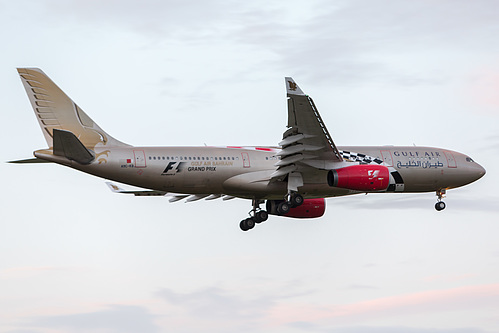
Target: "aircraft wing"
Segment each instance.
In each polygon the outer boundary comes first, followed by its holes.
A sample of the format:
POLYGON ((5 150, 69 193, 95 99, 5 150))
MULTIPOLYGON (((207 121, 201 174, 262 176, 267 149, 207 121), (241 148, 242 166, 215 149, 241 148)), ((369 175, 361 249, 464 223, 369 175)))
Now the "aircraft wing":
POLYGON ((300 171, 303 171, 303 167, 310 167, 318 169, 330 169, 332 164, 344 161, 326 127, 311 97, 305 94, 291 77, 285 77, 288 101, 288 129, 284 132, 282 141, 278 144, 283 148, 277 155, 282 158, 276 163, 277 169, 272 175, 272 179, 283 179, 288 175, 288 189, 296 191, 298 186, 302 183, 302 177, 300 171))
POLYGON ((209 200, 214 200, 220 198, 224 201, 230 200, 236 197, 222 194, 180 194, 170 193, 162 191, 150 190, 137 190, 131 191, 125 190, 115 184, 111 182, 106 182, 106 184, 110 189, 113 193, 128 194, 132 194, 135 196, 166 196, 170 197, 169 202, 171 203, 186 199, 185 202, 187 203, 197 201, 202 199, 209 200))

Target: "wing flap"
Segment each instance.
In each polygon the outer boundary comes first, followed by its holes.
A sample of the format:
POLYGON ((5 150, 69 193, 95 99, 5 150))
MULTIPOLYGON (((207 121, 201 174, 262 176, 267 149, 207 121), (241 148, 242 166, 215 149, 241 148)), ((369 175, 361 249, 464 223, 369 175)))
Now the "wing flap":
POLYGON ((178 194, 170 193, 162 191, 150 190, 130 190, 132 191, 125 190, 119 186, 111 182, 105 182, 112 192, 122 194, 132 194, 135 196, 170 196, 169 202, 172 203, 180 201, 186 198, 185 203, 194 202, 202 199, 209 200, 213 200, 221 198, 225 201, 230 200, 235 198, 234 196, 230 196, 222 194, 178 194))

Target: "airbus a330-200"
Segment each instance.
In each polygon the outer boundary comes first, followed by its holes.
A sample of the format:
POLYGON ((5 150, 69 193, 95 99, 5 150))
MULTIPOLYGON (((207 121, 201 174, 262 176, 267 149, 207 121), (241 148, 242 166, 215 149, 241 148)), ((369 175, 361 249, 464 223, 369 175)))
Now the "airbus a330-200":
POLYGON ((141 190, 125 190, 113 183, 107 183, 113 192, 143 196, 168 196, 170 202, 182 200, 188 201, 241 198, 252 200, 252 210, 239 224, 243 232, 252 229, 256 224, 266 221, 270 214, 294 218, 317 218, 325 213, 325 198, 365 193, 393 192, 397 193, 435 192, 437 196, 436 211, 442 211, 446 205, 442 200, 447 190, 463 186, 479 179, 485 174, 485 169, 468 156, 448 149, 412 146, 336 146, 311 97, 305 94, 291 77, 285 77, 287 92, 287 128, 277 146, 259 147, 230 146, 224 147, 137 147, 118 141, 103 130, 41 70, 36 68, 18 68, 19 74, 49 148, 34 151, 34 158, 14 162, 18 163, 53 162, 113 181, 135 186, 141 190))

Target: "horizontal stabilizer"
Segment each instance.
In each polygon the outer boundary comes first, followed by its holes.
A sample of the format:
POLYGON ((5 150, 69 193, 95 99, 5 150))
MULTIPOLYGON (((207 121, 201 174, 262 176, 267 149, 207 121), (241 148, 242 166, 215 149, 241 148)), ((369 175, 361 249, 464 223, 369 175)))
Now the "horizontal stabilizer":
POLYGON ((73 133, 65 130, 53 129, 53 142, 54 146, 53 149, 54 155, 60 156, 64 156, 70 160, 73 160, 81 164, 90 164, 95 158, 93 154, 89 151, 73 133))
POLYGON ((24 159, 22 160, 8 161, 8 163, 23 164, 43 163, 51 163, 53 162, 49 161, 43 159, 37 158, 36 157, 34 158, 24 159))

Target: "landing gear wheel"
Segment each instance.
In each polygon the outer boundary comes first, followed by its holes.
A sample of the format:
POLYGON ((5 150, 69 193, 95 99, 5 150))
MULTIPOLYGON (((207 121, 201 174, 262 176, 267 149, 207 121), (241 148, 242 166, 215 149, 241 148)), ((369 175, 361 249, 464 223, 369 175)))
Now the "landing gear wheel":
POLYGON ((246 219, 241 221, 240 223, 240 227, 242 231, 247 231, 251 229, 255 226, 255 222, 252 218, 248 218, 246 219))
POLYGON ((277 207, 277 211, 279 215, 284 215, 289 212, 290 208, 291 208, 288 202, 284 201, 280 203, 279 203, 277 207))
POLYGON ((446 205, 443 201, 440 201, 435 204, 435 208, 437 211, 441 211, 441 210, 445 209, 446 205))
POLYGON ((256 223, 260 223, 266 221, 268 218, 268 213, 266 211, 262 210, 261 210, 256 213, 254 218, 256 223))
POLYGON ((246 225, 245 220, 242 220, 240 223, 240 229, 243 231, 247 231, 249 230, 246 225))
POLYGON ((290 203, 292 208, 297 207, 303 204, 304 200, 303 196, 298 193, 293 193, 290 198, 290 203))

